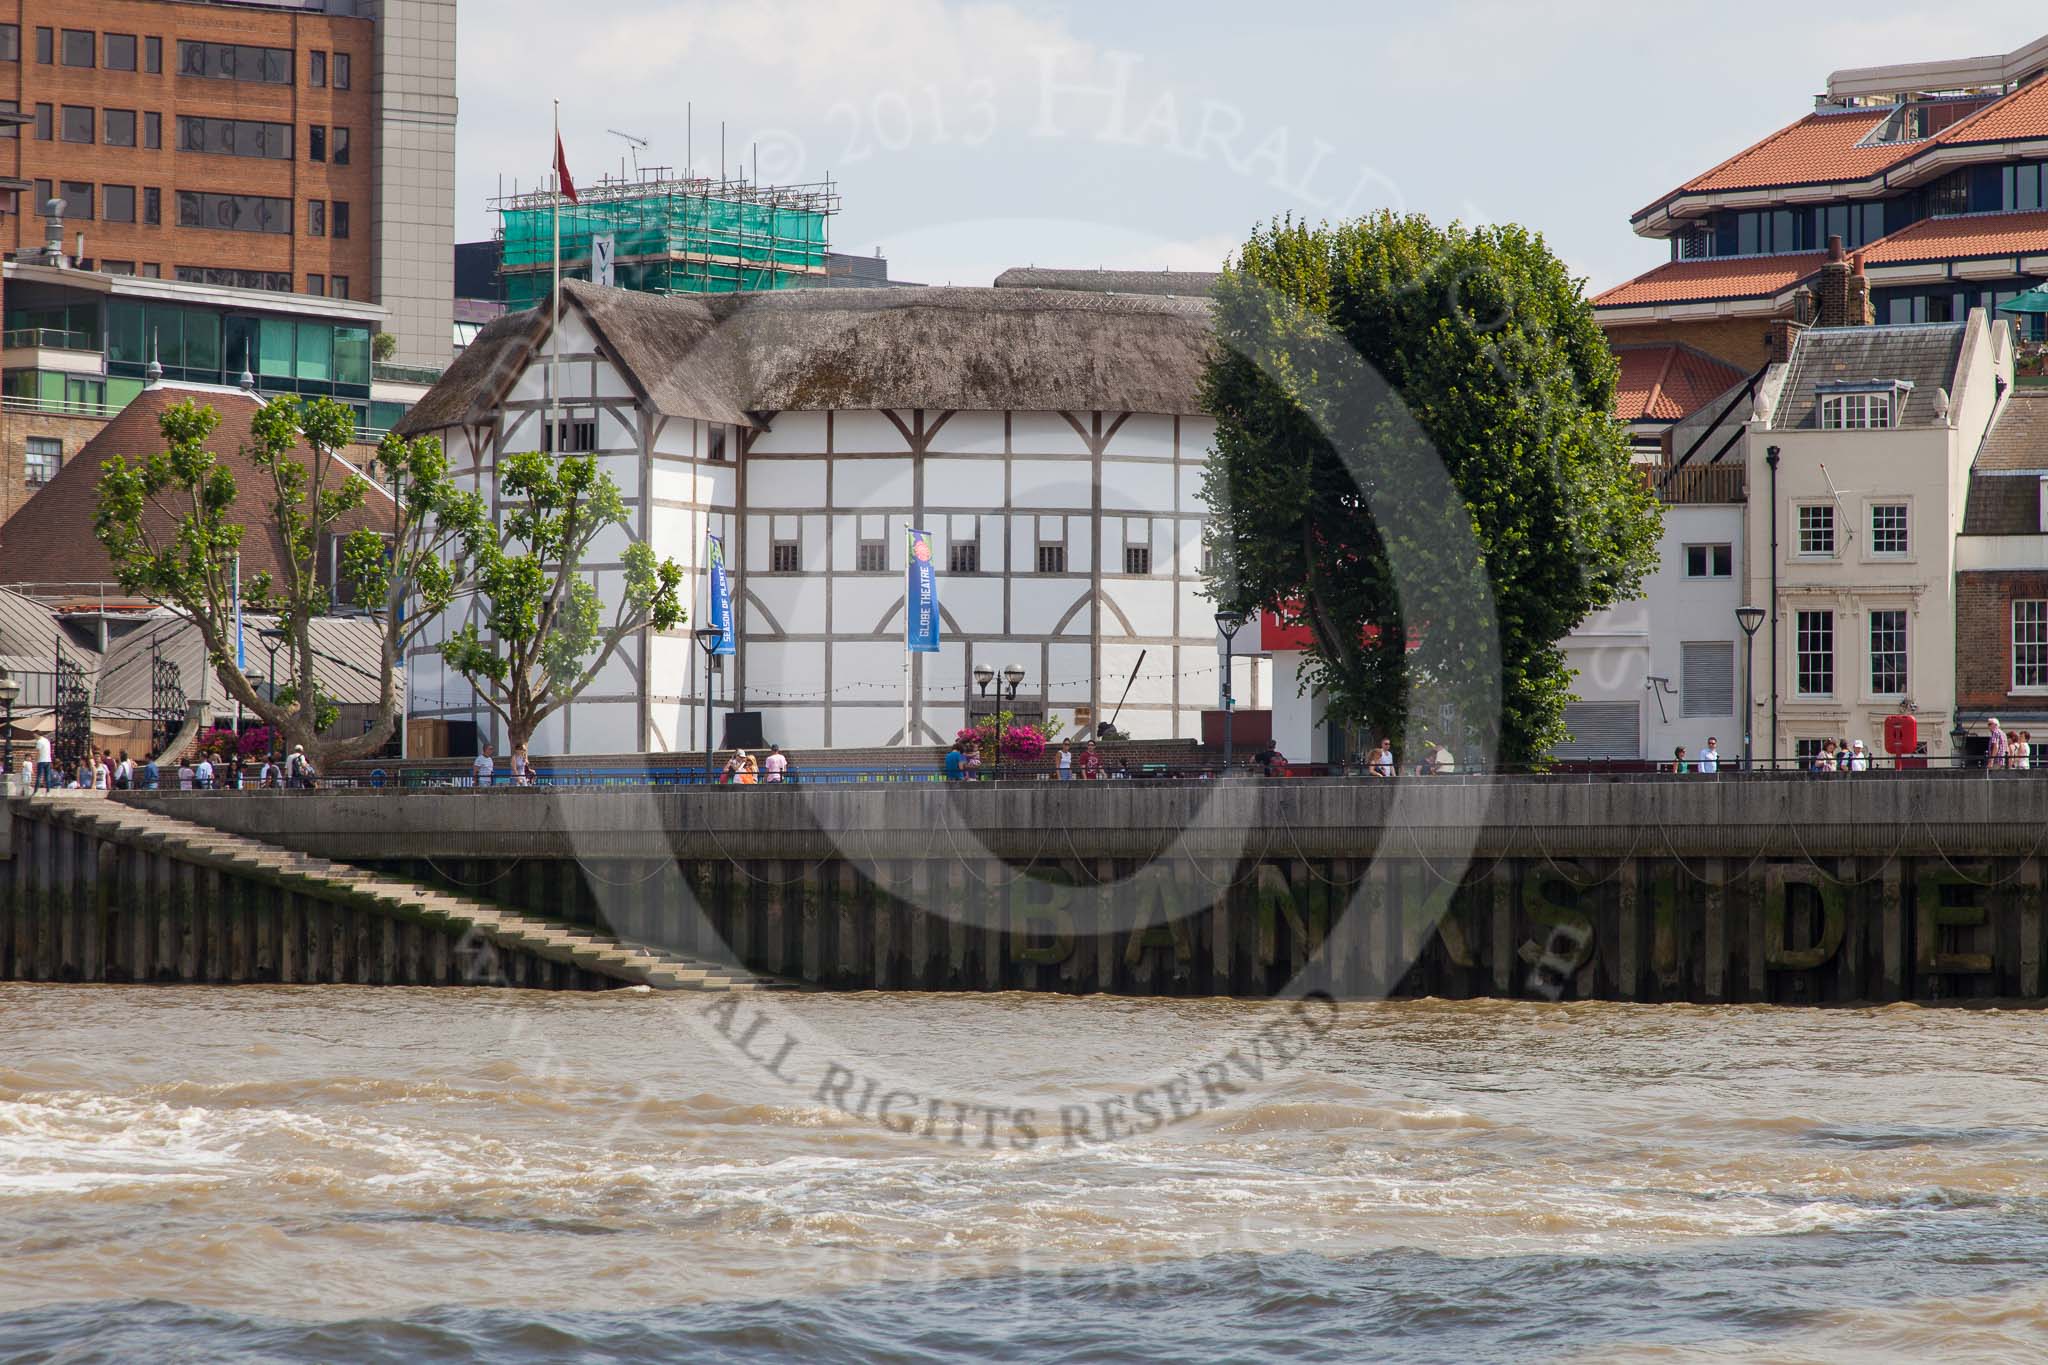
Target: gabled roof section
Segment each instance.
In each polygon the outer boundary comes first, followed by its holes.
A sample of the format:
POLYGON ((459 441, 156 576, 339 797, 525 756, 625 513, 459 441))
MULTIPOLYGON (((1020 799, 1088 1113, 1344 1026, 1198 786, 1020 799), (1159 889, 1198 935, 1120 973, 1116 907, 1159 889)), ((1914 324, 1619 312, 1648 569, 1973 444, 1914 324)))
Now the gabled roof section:
POLYGON ((547 319, 541 309, 530 309, 502 316, 484 326, 423 397, 403 415, 394 429, 403 437, 463 425, 478 418, 507 390, 524 367, 532 346, 544 332, 547 319))
POLYGON ((1741 371, 1715 357, 1681 343, 1615 347, 1620 373, 1616 388, 1615 417, 1622 422, 1677 421, 1694 412, 1747 377, 1741 371))
POLYGON ((1906 381, 1913 388, 1901 398, 1895 425, 1902 428, 1929 427, 1938 422, 1936 389, 1952 391, 1966 329, 1965 322, 1908 325, 1808 328, 1799 336, 1782 385, 1772 426, 1776 429, 1812 428, 1818 426, 1820 384, 1906 381))
POLYGON ((2048 79, 2038 78, 1929 139, 1932 144, 1950 145, 2030 139, 2048 137, 2048 79))
POLYGON ((1817 112, 1807 115, 1682 185, 1676 193, 1757 188, 1843 179, 1858 179, 1874 174, 1912 154, 1919 144, 1881 144, 1866 147, 1858 144, 1890 116, 1890 108, 1838 113, 1817 112))
POLYGON ((1776 297, 1814 275, 1827 258, 1823 252, 1767 256, 1699 258, 1668 262, 1593 298, 1596 309, 1661 304, 1776 297))
POLYGON ((1974 468, 1980 471, 2027 472, 2048 471, 2048 389, 2030 385, 2016 387, 2008 395, 1975 460, 1974 468))
MULTIPOLYGON (((241 550, 245 582, 260 573, 282 576, 289 553, 265 495, 271 478, 250 461, 244 450, 253 442, 251 421, 262 405, 248 394, 230 389, 161 383, 146 389, 128 404, 0 528, 0 576, 10 583, 85 584, 115 582, 112 561, 93 533, 102 463, 121 455, 133 459, 152 455, 164 448, 158 422, 166 409, 187 400, 212 407, 221 417, 208 447, 236 479, 237 495, 231 514, 246 528, 241 550)), ((373 483, 365 504, 341 518, 332 531, 344 535, 359 529, 388 530, 392 513, 389 495, 373 483)), ((323 476, 323 488, 331 489, 359 470, 338 458, 323 476)), ((151 512, 147 520, 153 534, 168 535, 175 524, 169 512, 151 512)))
POLYGON ((1866 265, 1898 264, 1968 258, 2032 255, 2048 252, 2048 211, 1987 214, 1925 219, 1864 248, 1859 253, 1866 265))

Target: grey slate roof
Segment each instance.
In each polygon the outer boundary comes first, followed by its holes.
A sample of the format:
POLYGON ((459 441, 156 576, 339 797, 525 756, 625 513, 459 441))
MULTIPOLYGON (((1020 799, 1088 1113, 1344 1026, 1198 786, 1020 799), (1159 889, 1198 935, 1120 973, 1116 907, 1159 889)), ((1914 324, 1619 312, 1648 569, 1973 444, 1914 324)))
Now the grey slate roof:
MULTIPOLYGON (((1208 299, 1035 289, 968 288, 791 290, 714 296, 666 297, 564 281, 564 306, 579 309, 631 379, 663 414, 752 425, 752 413, 832 409, 1097 409, 1159 413, 1198 413, 1200 380, 1212 343, 1212 310, 1208 299)), ((489 324, 399 426, 406 435, 452 426, 487 414, 545 334, 546 310, 538 307, 489 324)))
POLYGON ((1905 399, 1895 425, 1906 428, 1932 426, 1936 421, 1936 389, 1952 390, 1965 330, 1964 323, 1926 324, 1827 328, 1810 328, 1800 335, 1789 365, 1772 425, 1780 429, 1813 428, 1820 421, 1817 385, 1829 381, 1907 380, 1915 386, 1905 399))
POLYGON ((2048 470, 2048 388, 2021 385, 2009 393, 1977 456, 1975 468, 1981 470, 2048 470))
POLYGON ((1990 536, 2039 534, 2041 529, 2039 479, 2023 476, 1973 473, 1970 479, 1961 534, 1990 536))
POLYGON ((1088 292, 1106 292, 1158 295, 1208 297, 1221 275, 1216 271, 1148 271, 1063 269, 1020 267, 1006 270, 996 277, 994 284, 996 288, 1038 288, 1088 292))
MULTIPOLYGON (((152 646, 179 668, 181 686, 190 697, 197 699, 205 660, 198 627, 167 614, 139 626, 113 643, 99 672, 93 704, 96 712, 133 717, 148 715, 152 702, 152 646)), ((322 689, 340 705, 373 705, 377 702, 381 627, 367 617, 317 617, 311 624, 316 676, 322 689)), ((253 673, 267 678, 269 653, 256 632, 273 624, 274 617, 247 614, 244 618, 246 657, 253 673)), ((217 678, 207 678, 206 690, 216 716, 233 715, 234 704, 217 678)), ((397 670, 396 696, 402 703, 405 693, 404 670, 397 670)), ((279 651, 279 667, 285 667, 287 655, 279 651)))

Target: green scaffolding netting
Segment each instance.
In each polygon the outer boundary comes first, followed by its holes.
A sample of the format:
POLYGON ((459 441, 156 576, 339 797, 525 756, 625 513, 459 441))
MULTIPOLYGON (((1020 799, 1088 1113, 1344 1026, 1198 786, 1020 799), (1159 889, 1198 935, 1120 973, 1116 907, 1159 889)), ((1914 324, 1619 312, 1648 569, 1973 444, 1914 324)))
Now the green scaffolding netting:
MULTIPOLYGON (((607 234, 614 238, 615 282, 622 287, 656 293, 708 292, 782 288, 823 269, 828 240, 826 212, 677 193, 658 194, 560 207, 562 270, 588 277, 592 237, 607 234)), ((545 298, 552 281, 556 208, 545 205, 502 209, 502 266, 510 308, 526 308, 545 298)))

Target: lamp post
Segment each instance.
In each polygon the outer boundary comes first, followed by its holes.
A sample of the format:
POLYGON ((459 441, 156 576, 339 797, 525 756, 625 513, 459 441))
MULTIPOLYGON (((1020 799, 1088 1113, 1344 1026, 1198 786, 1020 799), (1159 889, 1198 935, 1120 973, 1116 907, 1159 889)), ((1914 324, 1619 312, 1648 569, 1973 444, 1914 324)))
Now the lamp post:
MULTIPOLYGON (((1966 756, 1966 748, 1969 737, 1969 732, 1958 716, 1950 732, 1952 764, 1959 771, 1967 767, 1966 756)), ((1987 772, 1990 767, 1987 761, 1987 772)))
POLYGON ((1233 649, 1235 636, 1246 623, 1246 613, 1227 610, 1215 613, 1214 619, 1216 626, 1224 641, 1223 685, 1224 733, 1223 771, 1227 777, 1233 759, 1234 731, 1234 700, 1233 649))
POLYGON ((13 704, 20 691, 20 685, 5 669, 0 669, 0 750, 4 750, 4 759, 0 759, 0 788, 11 783, 14 773, 14 761, 12 745, 13 704))
MULTIPOLYGON (((277 701, 275 678, 275 664, 278 651, 287 636, 284 631, 275 627, 259 629, 259 637, 264 643, 268 653, 268 699, 275 708, 277 701)), ((272 765, 277 762, 279 755, 279 737, 276 725, 271 723, 268 757, 272 765)))
POLYGON ((1753 677, 1754 637, 1765 616, 1764 608, 1752 605, 1745 605, 1737 608, 1735 615, 1745 637, 1745 677, 1743 718, 1744 772, 1753 769, 1753 677))
POLYGON ((707 784, 714 783, 713 760, 713 716, 715 701, 715 676, 712 667, 717 646, 723 633, 715 627, 703 626, 694 631, 694 637, 704 654, 706 662, 705 684, 706 700, 705 745, 705 767, 707 784))
MULTIPOLYGON (((1023 666, 1013 663, 1003 668, 1002 675, 1004 700, 1014 722, 1015 704, 1019 689, 1026 675, 1023 666)), ((1004 737, 999 715, 993 733, 994 762, 999 767, 1001 759, 1001 747, 1004 737)))

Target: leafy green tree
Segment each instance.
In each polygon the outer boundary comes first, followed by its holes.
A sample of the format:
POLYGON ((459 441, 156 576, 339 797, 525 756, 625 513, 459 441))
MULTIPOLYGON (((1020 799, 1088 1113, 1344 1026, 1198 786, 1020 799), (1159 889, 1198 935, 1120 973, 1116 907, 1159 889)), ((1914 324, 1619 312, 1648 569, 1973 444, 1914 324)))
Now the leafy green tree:
POLYGON ((235 667, 234 568, 244 538, 235 473, 208 448, 221 419, 212 407, 187 400, 164 411, 158 423, 165 449, 147 458, 108 460, 99 481, 95 533, 110 555, 123 590, 166 604, 193 620, 225 691, 290 744, 303 744, 315 765, 366 755, 383 746, 399 721, 398 670, 413 639, 448 605, 466 578, 465 559, 490 536, 483 500, 454 486, 438 440, 385 436, 366 476, 336 456, 354 437, 354 414, 332 400, 283 397, 268 401, 251 420, 251 439, 241 452, 263 477, 258 496, 269 518, 256 532, 276 536, 282 574, 249 574, 241 583, 244 609, 277 616, 286 675, 271 698, 235 667), (380 689, 376 720, 364 735, 329 736, 337 708, 317 686, 310 622, 330 609, 332 589, 319 575, 320 548, 341 522, 367 506, 389 529, 358 529, 341 537, 341 576, 359 601, 381 606, 380 689))
POLYGON ((1661 510, 1611 415, 1617 367, 1577 281, 1537 236, 1518 226, 1436 228, 1424 217, 1384 214, 1335 226, 1276 221, 1250 238, 1217 288, 1219 347, 1205 376, 1205 405, 1217 418, 1216 454, 1206 470, 1212 595, 1221 606, 1295 610, 1311 629, 1305 682, 1325 692, 1333 716, 1384 732, 1470 741, 1505 764, 1539 764, 1560 737, 1571 674, 1558 643, 1587 614, 1635 596, 1655 560, 1661 510), (1454 735, 1425 700, 1460 718, 1454 735))
POLYGON ((585 690, 628 638, 645 627, 672 630, 685 619, 680 592, 682 570, 672 559, 658 561, 649 546, 635 541, 623 553, 623 590, 608 625, 596 585, 583 572, 593 543, 612 528, 625 526, 626 516, 618 487, 592 456, 555 457, 531 452, 511 456, 499 466, 504 542, 485 546, 478 556, 474 591, 483 613, 483 630, 474 619, 441 645, 444 664, 466 678, 505 726, 508 747, 526 744, 540 723, 585 690))

